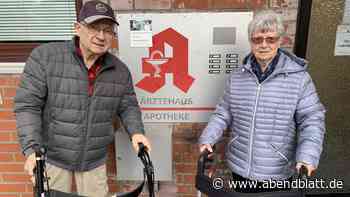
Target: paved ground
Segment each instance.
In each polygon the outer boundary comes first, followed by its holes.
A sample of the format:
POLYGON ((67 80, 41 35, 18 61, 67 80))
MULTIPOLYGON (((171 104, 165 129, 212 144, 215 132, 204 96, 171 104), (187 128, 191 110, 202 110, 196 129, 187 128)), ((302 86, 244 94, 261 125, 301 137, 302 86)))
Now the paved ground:
POLYGON ((159 186, 159 190, 156 195, 156 196, 163 197, 176 197, 176 185, 173 183, 162 182, 159 186))

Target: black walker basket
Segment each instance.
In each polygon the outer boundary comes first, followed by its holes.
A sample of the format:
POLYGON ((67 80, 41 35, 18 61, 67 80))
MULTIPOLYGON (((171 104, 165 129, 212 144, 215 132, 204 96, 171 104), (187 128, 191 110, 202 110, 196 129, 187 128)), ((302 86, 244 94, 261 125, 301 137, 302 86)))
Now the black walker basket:
MULTIPOLYGON (((333 197, 350 197, 350 193, 333 193, 311 194, 307 194, 305 189, 294 189, 278 191, 271 192, 249 193, 245 193, 237 192, 232 189, 229 189, 224 187, 220 189, 216 189, 213 185, 214 179, 205 174, 206 165, 213 160, 208 158, 209 153, 208 151, 204 151, 200 156, 198 160, 197 167, 196 183, 195 184, 196 188, 202 193, 207 195, 209 197, 324 197, 328 196, 333 197)), ((307 170, 304 167, 298 177, 300 179, 307 179, 306 172, 307 170)))
MULTIPOLYGON (((48 189, 48 178, 45 173, 45 152, 46 152, 44 148, 35 148, 36 162, 36 168, 34 169, 35 179, 35 185, 33 189, 34 197, 83 197, 76 194, 72 194, 54 190, 49 189, 45 190, 45 182, 48 189)), ((143 144, 139 144, 139 149, 138 156, 142 162, 144 166, 144 179, 141 184, 140 184, 133 190, 129 192, 117 194, 116 197, 136 197, 140 196, 146 181, 148 186, 149 197, 155 197, 154 188, 154 169, 148 153, 145 146, 143 144)))

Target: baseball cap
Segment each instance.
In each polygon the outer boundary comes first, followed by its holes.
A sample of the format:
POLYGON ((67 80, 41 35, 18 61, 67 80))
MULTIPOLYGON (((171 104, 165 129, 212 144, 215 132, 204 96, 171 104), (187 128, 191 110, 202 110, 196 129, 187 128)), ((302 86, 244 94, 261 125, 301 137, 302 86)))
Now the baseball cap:
POLYGON ((80 11, 78 19, 79 22, 83 22, 87 24, 90 24, 98 20, 103 19, 109 19, 118 25, 120 24, 116 21, 116 20, 113 9, 107 4, 103 2, 94 0, 93 1, 89 1, 84 4, 80 11))

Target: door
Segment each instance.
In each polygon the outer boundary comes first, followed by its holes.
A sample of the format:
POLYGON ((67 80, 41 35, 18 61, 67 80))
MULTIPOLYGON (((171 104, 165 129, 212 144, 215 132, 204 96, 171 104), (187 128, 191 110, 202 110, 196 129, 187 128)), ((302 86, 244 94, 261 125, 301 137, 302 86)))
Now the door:
MULTIPOLYGON (((343 16, 345 4, 345 0, 314 0, 312 6, 306 58, 309 62, 309 71, 315 83, 322 102, 325 106, 327 111, 326 116, 326 133, 325 144, 317 175, 320 178, 327 178, 328 181, 335 179, 343 181, 343 189, 340 191, 350 192, 350 56, 335 56, 334 54, 337 26, 343 24, 343 16)), ((334 192, 334 189, 329 189, 328 192, 334 192)))

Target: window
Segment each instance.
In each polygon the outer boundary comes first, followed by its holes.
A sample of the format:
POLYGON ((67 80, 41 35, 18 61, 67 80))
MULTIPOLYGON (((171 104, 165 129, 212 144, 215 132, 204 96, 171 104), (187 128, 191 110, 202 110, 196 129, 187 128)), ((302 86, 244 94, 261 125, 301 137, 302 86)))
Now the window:
POLYGON ((76 20, 77 12, 80 9, 82 1, 80 0, 0 0, 0 62, 24 62, 27 58, 33 48, 43 43, 51 41, 55 41, 70 40, 74 34, 73 24, 76 20))

